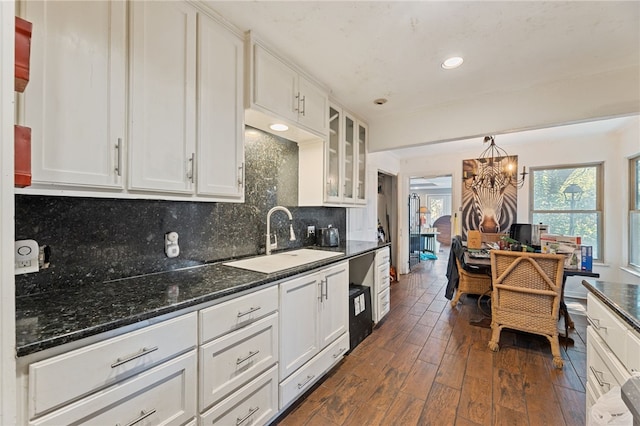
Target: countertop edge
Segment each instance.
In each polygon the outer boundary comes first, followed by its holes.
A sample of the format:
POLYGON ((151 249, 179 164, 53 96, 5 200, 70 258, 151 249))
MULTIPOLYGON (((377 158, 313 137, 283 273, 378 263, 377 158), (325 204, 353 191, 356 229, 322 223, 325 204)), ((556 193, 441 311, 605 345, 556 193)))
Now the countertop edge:
MULTIPOLYGON (((605 283, 601 281, 596 281, 592 283, 586 280, 582 280, 582 285, 587 288, 590 292, 612 310, 626 323, 633 328, 636 332, 640 333, 640 320, 632 315, 622 306, 618 303, 603 289, 598 288, 598 286, 602 287, 605 283)), ((632 284, 617 284, 621 286, 636 286, 632 284)))
MULTIPOLYGON (((271 274, 261 274, 261 278, 219 291, 210 293, 188 300, 133 314, 116 320, 98 324, 94 326, 68 332, 20 345, 16 342, 16 356, 20 358, 37 353, 42 351, 96 336, 147 321, 181 311, 187 312, 205 307, 200 305, 210 304, 215 306, 217 300, 224 301, 236 294, 247 291, 254 291, 269 285, 273 285, 282 280, 347 260, 376 251, 381 248, 389 246, 391 243, 360 242, 368 248, 349 252, 345 250, 344 256, 338 256, 271 274)), ((335 251, 345 247, 335 247, 335 251)), ((228 266, 224 268, 233 268, 228 266)))

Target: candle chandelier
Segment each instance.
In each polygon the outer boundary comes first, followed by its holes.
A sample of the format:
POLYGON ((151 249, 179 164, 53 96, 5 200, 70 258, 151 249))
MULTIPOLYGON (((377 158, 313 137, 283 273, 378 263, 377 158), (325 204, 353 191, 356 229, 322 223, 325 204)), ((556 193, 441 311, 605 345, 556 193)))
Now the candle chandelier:
POLYGON ((511 156, 503 149, 497 146, 493 136, 485 136, 483 144, 489 142, 489 146, 483 150, 476 162, 475 167, 471 170, 463 170, 463 180, 464 184, 467 189, 487 189, 493 191, 502 191, 509 185, 519 189, 523 186, 527 173, 524 165, 521 173, 517 173, 517 156, 511 156))

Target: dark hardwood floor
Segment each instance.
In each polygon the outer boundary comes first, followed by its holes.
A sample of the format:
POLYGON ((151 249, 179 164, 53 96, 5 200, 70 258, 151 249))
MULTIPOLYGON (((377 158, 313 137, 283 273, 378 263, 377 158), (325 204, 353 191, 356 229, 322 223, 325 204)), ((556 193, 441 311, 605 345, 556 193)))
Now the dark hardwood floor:
POLYGON ((562 340, 561 349, 565 364, 562 370, 553 368, 550 347, 546 339, 534 335, 505 331, 501 335, 499 353, 491 352, 487 347, 491 329, 469 324, 470 320, 482 318, 475 298, 463 296, 459 305, 454 310, 445 297, 447 252, 445 247, 438 260, 422 262, 412 273, 400 277, 400 281, 392 284, 391 295, 392 310, 384 321, 285 417, 279 420, 280 425, 541 425, 585 425, 586 341, 586 319, 582 303, 567 301, 575 327, 569 334, 573 341, 566 350, 562 340))

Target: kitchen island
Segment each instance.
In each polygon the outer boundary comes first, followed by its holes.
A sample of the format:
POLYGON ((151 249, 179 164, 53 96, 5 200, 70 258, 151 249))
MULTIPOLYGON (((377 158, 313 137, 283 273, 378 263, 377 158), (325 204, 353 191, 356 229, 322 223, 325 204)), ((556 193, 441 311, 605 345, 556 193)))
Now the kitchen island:
POLYGON ((363 241, 346 241, 342 246, 330 248, 326 247, 318 249, 345 253, 328 259, 269 274, 255 272, 223 265, 224 260, 183 269, 127 278, 106 282, 96 280, 95 284, 73 287, 63 291, 16 298, 16 354, 20 357, 124 327, 139 324, 176 313, 185 313, 199 308, 204 304, 213 304, 244 293, 277 284, 281 280, 321 267, 353 258, 389 245, 363 241))

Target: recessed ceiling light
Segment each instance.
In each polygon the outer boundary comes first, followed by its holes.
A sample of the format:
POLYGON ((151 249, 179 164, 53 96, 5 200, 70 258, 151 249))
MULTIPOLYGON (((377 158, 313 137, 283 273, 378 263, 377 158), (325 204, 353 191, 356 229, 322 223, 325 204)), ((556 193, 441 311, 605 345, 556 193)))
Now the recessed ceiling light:
POLYGON ((372 101, 377 105, 382 105, 386 103, 387 101, 387 99, 385 98, 379 98, 372 101))
POLYGON ((450 57, 445 60, 441 65, 443 69, 454 69, 462 65, 463 61, 464 61, 462 57, 450 57))
POLYGON ((286 131, 290 128, 287 125, 279 123, 276 123, 269 126, 271 130, 278 131, 286 131))

